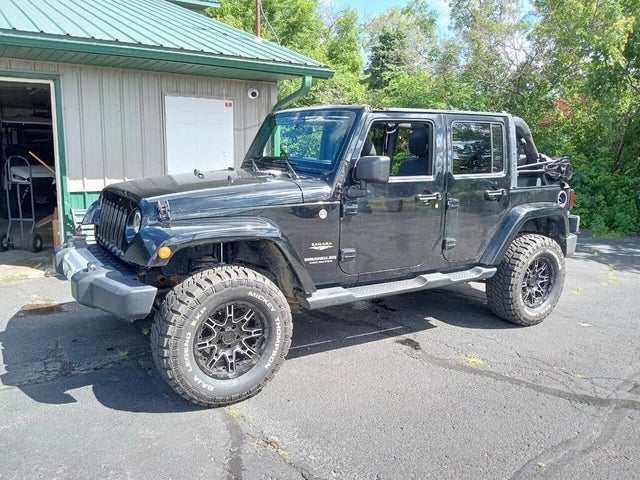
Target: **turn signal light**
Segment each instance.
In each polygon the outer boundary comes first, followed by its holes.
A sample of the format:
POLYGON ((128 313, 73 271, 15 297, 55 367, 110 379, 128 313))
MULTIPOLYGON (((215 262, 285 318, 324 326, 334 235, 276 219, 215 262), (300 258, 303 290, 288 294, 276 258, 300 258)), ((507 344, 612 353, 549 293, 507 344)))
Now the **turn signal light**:
POLYGON ((163 246, 158 249, 157 253, 158 257, 162 259, 166 259, 170 257, 172 253, 172 252, 171 248, 167 246, 163 246))

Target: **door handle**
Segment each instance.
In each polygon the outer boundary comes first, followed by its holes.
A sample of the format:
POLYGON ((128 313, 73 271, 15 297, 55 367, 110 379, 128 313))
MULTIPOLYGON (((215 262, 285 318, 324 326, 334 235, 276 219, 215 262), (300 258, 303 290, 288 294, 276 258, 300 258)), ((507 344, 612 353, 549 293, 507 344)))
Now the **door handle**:
POLYGON ((442 194, 438 192, 439 193, 422 192, 424 193, 418 194, 416 196, 416 200, 422 201, 425 205, 434 200, 438 201, 442 199, 442 194))
POLYGON ((484 199, 490 201, 496 201, 500 199, 505 195, 506 195, 506 190, 502 188, 503 189, 490 190, 486 190, 484 193, 484 199))

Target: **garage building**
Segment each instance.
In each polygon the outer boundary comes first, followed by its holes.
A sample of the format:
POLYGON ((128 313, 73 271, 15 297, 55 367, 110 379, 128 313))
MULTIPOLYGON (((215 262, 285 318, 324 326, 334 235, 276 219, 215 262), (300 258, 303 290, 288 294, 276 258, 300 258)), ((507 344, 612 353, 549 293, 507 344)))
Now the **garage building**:
POLYGON ((0 205, 7 214, 6 189, 12 203, 14 183, 27 176, 32 185, 37 217, 47 216, 56 206, 61 227, 54 235, 59 241, 74 230, 72 211, 88 208, 105 185, 124 180, 188 171, 237 167, 265 115, 277 105, 277 80, 300 77, 299 96, 307 92, 313 78, 330 78, 333 72, 323 64, 192 11, 211 4, 203 1, 167 0, 114 0, 90 2, 79 0, 0 0, 0 164, 3 177, 0 205))

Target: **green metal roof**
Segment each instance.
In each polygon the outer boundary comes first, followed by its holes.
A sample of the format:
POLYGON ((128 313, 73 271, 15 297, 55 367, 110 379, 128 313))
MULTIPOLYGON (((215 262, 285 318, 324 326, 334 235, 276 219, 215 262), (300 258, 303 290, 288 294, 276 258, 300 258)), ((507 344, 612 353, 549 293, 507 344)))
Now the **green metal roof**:
POLYGON ((319 78, 329 78, 334 74, 326 65, 273 43, 167 1, 159 0, 0 0, 0 56, 25 59, 201 75, 272 81, 286 77, 308 75, 319 78))
POLYGON ((174 3, 193 10, 200 11, 208 7, 220 7, 220 2, 216 0, 167 0, 174 3))

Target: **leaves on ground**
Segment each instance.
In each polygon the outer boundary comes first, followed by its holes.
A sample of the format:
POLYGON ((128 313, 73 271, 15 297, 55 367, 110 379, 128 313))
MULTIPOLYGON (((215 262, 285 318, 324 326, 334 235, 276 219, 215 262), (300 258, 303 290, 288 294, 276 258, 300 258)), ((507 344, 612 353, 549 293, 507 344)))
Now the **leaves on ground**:
POLYGON ((485 362, 474 354, 465 354, 463 358, 464 361, 469 364, 475 366, 484 366, 485 362))

